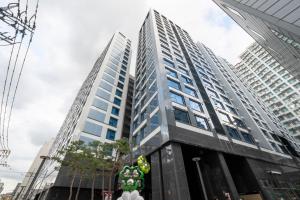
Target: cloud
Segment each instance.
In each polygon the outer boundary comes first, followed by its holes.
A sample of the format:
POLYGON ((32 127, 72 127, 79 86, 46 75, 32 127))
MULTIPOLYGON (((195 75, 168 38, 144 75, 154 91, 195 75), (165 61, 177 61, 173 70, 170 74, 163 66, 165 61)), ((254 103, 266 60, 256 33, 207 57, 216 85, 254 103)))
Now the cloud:
POLYGON ((49 140, 49 138, 55 134, 56 134, 57 130, 53 129, 53 126, 50 125, 46 123, 43 122, 38 125, 41 127, 36 127, 38 128, 29 132, 31 132, 30 136, 30 140, 33 145, 40 146, 44 144, 45 142, 49 140))
MULTIPOLYGON (((20 173, 10 173, 8 178, 8 171, 26 172, 43 142, 51 137, 55 137, 82 83, 99 55, 115 31, 121 31, 132 40, 133 52, 132 62, 134 64, 137 45, 138 32, 146 15, 150 8, 156 9, 170 19, 189 32, 193 39, 204 43, 219 55, 226 58, 233 63, 238 54, 248 45, 252 42, 251 38, 219 9, 211 0, 149 0, 145 1, 137 0, 126 1, 114 0, 107 1, 91 0, 87 1, 81 0, 72 1, 66 0, 42 0, 40 4, 37 23, 37 28, 21 80, 13 113, 9 141, 12 153, 8 161, 13 170, 3 169, 7 172, 0 171, 0 175, 5 183, 5 191, 12 191, 17 182, 22 180, 20 173)), ((7 50, 0 49, 0 66, 6 66, 7 50)), ((132 64, 130 73, 134 74, 134 68, 132 64)), ((0 73, 1 81, 4 73, 0 73)))

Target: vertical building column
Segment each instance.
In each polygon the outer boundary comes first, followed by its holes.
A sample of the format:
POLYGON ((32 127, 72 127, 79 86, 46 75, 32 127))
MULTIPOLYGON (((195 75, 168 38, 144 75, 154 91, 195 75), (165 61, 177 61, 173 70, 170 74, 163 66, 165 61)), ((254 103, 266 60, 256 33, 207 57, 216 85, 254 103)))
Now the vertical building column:
POLYGON ((152 195, 152 199, 155 200, 162 200, 164 199, 163 194, 163 188, 161 166, 160 154, 159 151, 155 152, 156 153, 151 154, 151 179, 152 195))
POLYGON ((187 178, 184 163, 181 147, 180 145, 175 143, 171 143, 161 149, 161 154, 162 174, 163 180, 164 196, 166 200, 191 200, 190 196, 187 178))
POLYGON ((240 200, 238 192, 235 185, 232 177, 226 162, 224 156, 221 152, 216 153, 218 154, 219 161, 226 180, 230 191, 229 191, 232 197, 232 200, 240 200))
MULTIPOLYGON (((250 172, 255 180, 259 188, 260 188, 261 194, 265 200, 273 200, 272 191, 268 190, 271 188, 264 188, 262 184, 259 180, 262 179, 268 179, 266 176, 266 170, 264 170, 268 168, 270 169, 274 169, 274 166, 266 164, 265 165, 264 167, 263 167, 258 164, 260 162, 255 162, 254 160, 247 158, 246 157, 246 161, 249 167, 250 172)), ((275 169, 278 169, 279 172, 281 167, 280 168, 279 164, 275 169)))

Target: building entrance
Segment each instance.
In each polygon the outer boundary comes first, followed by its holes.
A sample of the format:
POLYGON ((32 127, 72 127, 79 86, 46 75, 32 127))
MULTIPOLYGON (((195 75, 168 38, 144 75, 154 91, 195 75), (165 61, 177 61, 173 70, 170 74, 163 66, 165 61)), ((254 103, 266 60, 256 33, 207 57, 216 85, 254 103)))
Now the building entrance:
POLYGON ((245 200, 262 200, 262 197, 260 193, 260 189, 255 177, 247 163, 245 158, 231 155, 225 155, 222 153, 205 149, 198 148, 193 146, 183 145, 182 148, 183 155, 186 172, 190 194, 192 200, 233 200, 241 198, 245 200))
POLYGON ((263 199, 261 193, 260 188, 254 174, 253 173, 250 167, 247 162, 245 157, 238 156, 226 154, 224 154, 224 157, 229 170, 240 198, 246 200, 261 200, 263 199))
POLYGON ((227 182, 219 160, 217 152, 206 150, 191 146, 183 145, 182 148, 183 155, 186 172, 190 194, 192 200, 226 200, 225 193, 231 193, 230 188, 227 182))

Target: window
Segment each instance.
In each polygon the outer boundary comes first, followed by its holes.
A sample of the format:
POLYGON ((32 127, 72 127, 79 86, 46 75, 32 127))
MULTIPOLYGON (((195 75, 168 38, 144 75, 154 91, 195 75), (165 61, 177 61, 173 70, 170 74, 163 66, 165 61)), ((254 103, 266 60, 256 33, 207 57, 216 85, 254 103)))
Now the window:
POLYGON ((168 53, 164 51, 162 51, 162 52, 164 56, 165 57, 171 60, 172 60, 172 56, 168 53))
POLYGON ((180 84, 178 82, 168 79, 168 86, 179 90, 181 89, 180 84))
POLYGON ((272 139, 269 133, 266 131, 262 129, 261 130, 266 137, 270 139, 272 139))
POLYGON ((173 53, 175 54, 177 58, 180 58, 175 60, 178 60, 180 59, 183 60, 183 57, 175 52, 173 53))
POLYGON ((114 104, 118 105, 119 107, 121 104, 121 100, 115 97, 114 100, 114 104))
POLYGON ((226 103, 231 104, 230 100, 226 97, 222 96, 221 97, 226 103))
POLYGON ((197 123, 197 127, 201 128, 202 129, 209 130, 209 126, 206 119, 202 117, 195 115, 196 123, 197 123))
POLYGON ((165 51, 169 52, 170 54, 170 49, 169 48, 162 44, 161 45, 162 49, 165 51))
POLYGON ((224 106, 220 101, 213 99, 214 103, 217 108, 224 109, 225 111, 225 107, 224 106))
POLYGON ((158 105, 158 101, 157 94, 151 101, 149 105, 149 110, 150 114, 153 110, 155 110, 158 105))
POLYGON ((145 135, 146 125, 144 126, 140 129, 140 134, 139 132, 140 138, 140 142, 143 138, 144 140, 145 135))
POLYGON ((93 109, 90 109, 88 116, 88 118, 101 122, 104 122, 105 116, 105 114, 93 109))
POLYGON ((203 82, 206 87, 209 86, 210 88, 214 88, 212 84, 213 83, 208 82, 210 81, 203 80, 203 82))
POLYGON ((224 90, 218 87, 215 87, 220 93, 225 94, 224 90))
POLYGON ((186 93, 192 96, 197 97, 196 91, 195 90, 188 87, 185 87, 185 93, 186 93))
POLYGON ((245 132, 241 132, 242 135, 246 142, 251 144, 255 144, 255 140, 254 140, 253 136, 245 132))
POLYGON ((121 91, 117 89, 116 90, 115 94, 120 97, 122 97, 122 91, 121 91))
POLYGON ((200 76, 200 77, 205 78, 209 80, 209 78, 205 73, 199 72, 200 76))
POLYGON ((163 59, 163 63, 168 66, 174 68, 175 66, 176 65, 172 62, 166 59, 163 59))
POLYGON ((98 136, 102 136, 101 135, 102 126, 96 124, 91 122, 86 121, 84 126, 83 131, 90 134, 98 136))
POLYGON ((194 101, 190 99, 190 101, 189 99, 191 109, 196 110, 202 112, 203 112, 203 109, 200 103, 194 101))
POLYGON ((127 67, 123 65, 122 66, 121 68, 125 71, 127 70, 127 67))
POLYGON ((113 78, 110 76, 106 74, 105 75, 104 73, 102 78, 108 82, 112 84, 114 84, 114 78, 113 78))
POLYGON ((96 94, 98 97, 103 98, 109 101, 110 99, 110 93, 109 93, 102 89, 97 89, 96 94))
POLYGON ((123 89, 124 85, 122 83, 118 82, 117 87, 121 89, 123 89))
POLYGON ((159 124, 160 120, 160 118, 159 120, 160 116, 158 111, 155 115, 154 114, 150 120, 150 130, 151 132, 156 128, 158 127, 160 123, 159 124))
POLYGON ((169 94, 172 101, 179 104, 184 105, 185 105, 185 102, 183 96, 178 94, 171 91, 170 90, 169 94))
POLYGON ((185 63, 182 61, 176 58, 177 63, 182 66, 185 67, 185 63))
POLYGON ((98 108, 106 111, 108 106, 109 105, 105 102, 99 99, 95 98, 92 105, 98 108))
POLYGON ((241 140, 241 138, 237 130, 234 128, 227 126, 226 125, 229 135, 234 139, 241 140))
POLYGON ((126 72, 122 70, 120 72, 121 75, 126 76, 126 72))
POLYGON ((141 114, 141 122, 145 120, 146 118, 146 108, 141 114))
POLYGON ((207 91, 209 96, 211 96, 217 98, 218 98, 218 97, 217 93, 209 89, 207 91))
POLYGON ((180 110, 175 108, 174 110, 175 120, 183 123, 190 124, 190 120, 189 117, 188 112, 180 110))
POLYGON ((116 118, 110 117, 109 124, 110 125, 116 127, 117 127, 118 120, 116 118))
POLYGON ((201 73, 206 73, 206 72, 203 68, 198 66, 198 68, 197 68, 200 74, 201 73))
POLYGON ((167 68, 166 67, 167 75, 172 76, 172 77, 177 78, 177 73, 174 71, 167 68))
POLYGON ((115 138, 116 131, 109 129, 107 130, 106 139, 110 140, 114 140, 115 138))
POLYGON ((117 116, 119 115, 119 109, 115 107, 112 107, 112 109, 111 113, 117 116))
POLYGON ((246 128, 246 126, 243 121, 239 120, 241 119, 233 118, 234 119, 234 123, 238 126, 244 128, 246 128))
POLYGON ((189 75, 187 70, 184 69, 180 67, 177 69, 182 73, 186 75, 189 75))
POLYGON ((135 130, 137 128, 139 124, 138 125, 138 120, 135 120, 133 123, 133 129, 135 130))
POLYGON ((213 83, 214 82, 216 85, 220 85, 221 84, 217 81, 213 79, 211 79, 213 83))
POLYGON ((275 151, 280 152, 280 151, 276 144, 272 142, 270 142, 270 143, 275 151))
POLYGON ((125 80, 125 78, 121 76, 119 76, 119 80, 122 82, 126 81, 125 80))
POLYGON ((183 76, 181 76, 185 84, 186 83, 192 85, 192 80, 190 78, 183 76))
POLYGON ((153 83, 151 87, 149 89, 150 96, 152 96, 155 91, 157 91, 157 86, 156 82, 154 83, 153 83))
POLYGON ((110 69, 111 68, 106 68, 105 71, 107 73, 113 77, 115 78, 116 76, 116 72, 110 69))
POLYGON ((230 106, 226 106, 231 113, 238 115, 237 111, 232 107, 230 106))
POLYGON ((117 67, 114 63, 114 61, 113 63, 110 59, 110 61, 107 65, 107 66, 116 71, 117 71, 117 67))
POLYGON ((221 112, 219 112, 219 118, 223 121, 227 123, 231 123, 231 122, 228 115, 221 112))
POLYGON ((86 145, 88 145, 94 141, 95 140, 84 136, 80 136, 79 140, 81 141, 86 145))
POLYGON ((104 81, 101 81, 100 86, 102 88, 110 92, 112 91, 112 86, 104 81))
POLYGON ((146 100, 146 95, 143 99, 141 99, 140 105, 142 108, 145 104, 146 100))
POLYGON ((275 134, 271 134, 271 135, 275 141, 280 142, 281 144, 281 142, 280 138, 276 135, 275 134))
POLYGON ((300 49, 300 43, 299 43, 285 35, 280 33, 275 30, 271 29, 271 30, 278 38, 291 45, 299 49, 300 49))

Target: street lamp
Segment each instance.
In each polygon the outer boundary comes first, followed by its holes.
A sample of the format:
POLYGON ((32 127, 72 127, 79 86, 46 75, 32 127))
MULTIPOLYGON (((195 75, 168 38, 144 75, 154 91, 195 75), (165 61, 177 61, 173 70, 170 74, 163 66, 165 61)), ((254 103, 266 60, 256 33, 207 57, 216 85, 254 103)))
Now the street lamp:
POLYGON ((197 169, 199 176, 201 184, 204 197, 205 200, 209 200, 208 199, 204 183, 201 170, 200 168, 199 161, 202 159, 199 157, 196 157, 192 158, 192 162, 193 161, 196 163, 197 169))

